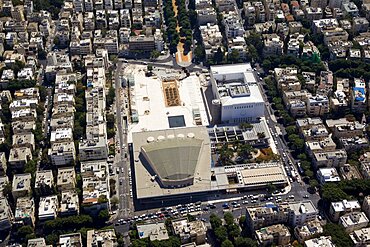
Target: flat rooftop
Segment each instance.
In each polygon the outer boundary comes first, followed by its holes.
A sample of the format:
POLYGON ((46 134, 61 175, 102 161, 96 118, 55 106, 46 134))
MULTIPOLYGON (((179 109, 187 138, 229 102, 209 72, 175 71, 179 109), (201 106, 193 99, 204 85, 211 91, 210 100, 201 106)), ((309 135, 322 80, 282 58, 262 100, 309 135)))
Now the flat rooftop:
MULTIPOLYGON (((135 69, 132 72, 135 83, 131 91, 132 98, 131 103, 131 107, 133 114, 133 118, 137 119, 137 124, 131 125, 130 133, 146 131, 159 130, 168 129, 172 127, 178 127, 177 124, 172 125, 170 119, 175 116, 179 116, 178 120, 181 122, 180 127, 192 127, 201 125, 208 126, 208 118, 200 88, 201 88, 200 82, 198 76, 190 76, 182 80, 176 77, 175 73, 173 77, 164 78, 158 77, 146 77, 143 71, 139 71, 135 69)), ((130 134, 129 140, 132 138, 130 134)))
POLYGON ((139 199, 144 198, 148 198, 156 196, 163 196, 177 194, 181 194, 199 192, 211 190, 211 155, 210 142, 207 130, 205 127, 191 127, 189 128, 180 128, 145 132, 133 133, 133 149, 135 165, 135 175, 137 198, 139 199), (143 163, 145 163, 141 154, 141 147, 147 145, 149 140, 155 137, 156 140, 160 135, 160 139, 164 138, 182 136, 186 139, 189 133, 193 133, 195 138, 203 140, 202 146, 202 151, 199 155, 198 163, 195 168, 193 184, 187 187, 175 188, 170 189, 161 187, 157 181, 152 179, 154 175, 150 173, 143 163))

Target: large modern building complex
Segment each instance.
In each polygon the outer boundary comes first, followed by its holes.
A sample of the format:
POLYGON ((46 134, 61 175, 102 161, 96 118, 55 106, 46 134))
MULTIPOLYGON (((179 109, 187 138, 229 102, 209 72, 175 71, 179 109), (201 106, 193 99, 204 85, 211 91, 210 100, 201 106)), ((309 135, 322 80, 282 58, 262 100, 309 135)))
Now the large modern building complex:
POLYGON ((238 124, 244 122, 253 122, 264 116, 264 102, 252 69, 251 64, 247 63, 245 64, 226 65, 218 66, 211 66, 210 76, 211 80, 213 94, 214 98, 213 103, 215 105, 219 105, 220 114, 222 123, 233 124, 238 124))

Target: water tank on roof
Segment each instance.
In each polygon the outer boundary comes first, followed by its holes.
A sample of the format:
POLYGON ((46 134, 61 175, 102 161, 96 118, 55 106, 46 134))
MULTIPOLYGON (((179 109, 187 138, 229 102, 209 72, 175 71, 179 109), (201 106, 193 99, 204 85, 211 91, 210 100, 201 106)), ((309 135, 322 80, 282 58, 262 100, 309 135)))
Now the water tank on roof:
POLYGON ((177 137, 179 138, 183 138, 186 137, 182 134, 178 134, 177 137))
POLYGON ((171 134, 172 135, 168 135, 167 138, 170 139, 174 139, 175 137, 175 136, 171 134))
POLYGON ((147 142, 150 143, 154 141, 155 139, 155 138, 151 136, 147 138, 147 142))
POLYGON ((158 139, 156 140, 161 141, 165 139, 165 137, 161 135, 156 138, 158 139))

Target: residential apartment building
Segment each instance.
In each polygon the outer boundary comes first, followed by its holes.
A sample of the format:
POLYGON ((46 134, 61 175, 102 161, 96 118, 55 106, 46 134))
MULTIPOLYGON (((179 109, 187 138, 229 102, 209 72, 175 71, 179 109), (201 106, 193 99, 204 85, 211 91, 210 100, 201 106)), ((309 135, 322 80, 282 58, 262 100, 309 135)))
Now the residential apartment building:
POLYGON ((337 202, 332 202, 330 206, 329 213, 330 218, 334 221, 337 222, 339 219, 339 217, 344 215, 348 213, 355 212, 359 212, 361 211, 361 207, 358 201, 357 200, 347 201, 349 200, 345 200, 337 202))
POLYGON ((364 212, 352 212, 350 213, 349 213, 340 217, 339 220, 339 224, 343 226, 348 234, 354 231, 359 230, 368 226, 369 222, 369 221, 364 212))
POLYGON ((308 221, 314 220, 318 216, 318 211, 311 201, 302 201, 304 202, 290 203, 285 203, 276 205, 272 203, 268 203, 264 206, 260 207, 247 208, 246 218, 246 222, 249 228, 254 230, 271 225, 276 224, 288 224, 294 227, 294 226, 301 225, 308 221))
POLYGON ((30 197, 21 197, 16 200, 16 206, 15 213, 14 217, 17 224, 34 226, 35 224, 35 206, 34 199, 30 197))
POLYGON ((255 231, 255 235, 258 243, 258 246, 268 246, 275 245, 284 246, 289 244, 290 243, 291 235, 288 228, 281 224, 277 224, 279 225, 274 225, 265 227, 255 231))

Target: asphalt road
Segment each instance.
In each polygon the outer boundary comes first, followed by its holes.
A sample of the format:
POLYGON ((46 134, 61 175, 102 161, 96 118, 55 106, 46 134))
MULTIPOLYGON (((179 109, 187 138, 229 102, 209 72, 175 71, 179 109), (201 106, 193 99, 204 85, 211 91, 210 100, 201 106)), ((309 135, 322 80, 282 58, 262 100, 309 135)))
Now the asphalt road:
MULTIPOLYGON (((118 196, 119 200, 119 210, 117 214, 117 218, 128 218, 131 213, 132 209, 129 188, 130 190, 128 175, 128 169, 129 163, 127 163, 124 155, 127 145, 126 132, 127 134, 127 126, 125 125, 125 121, 123 121, 122 111, 124 110, 121 97, 121 89, 122 89, 119 77, 122 70, 123 64, 119 62, 116 69, 115 76, 116 112, 118 135, 119 149, 119 153, 116 154, 115 167, 119 168, 119 174, 117 183, 119 184, 118 196)), ((118 229, 124 234, 125 244, 127 246, 129 246, 129 238, 127 233, 129 229, 118 229)))

